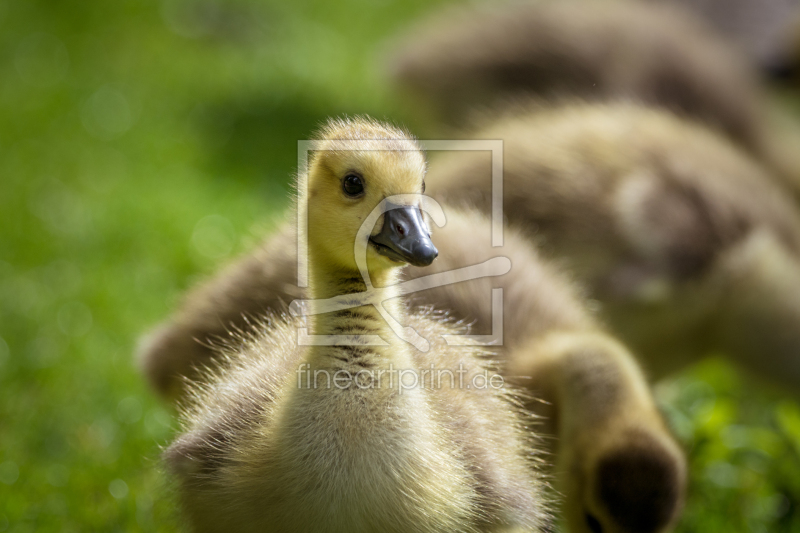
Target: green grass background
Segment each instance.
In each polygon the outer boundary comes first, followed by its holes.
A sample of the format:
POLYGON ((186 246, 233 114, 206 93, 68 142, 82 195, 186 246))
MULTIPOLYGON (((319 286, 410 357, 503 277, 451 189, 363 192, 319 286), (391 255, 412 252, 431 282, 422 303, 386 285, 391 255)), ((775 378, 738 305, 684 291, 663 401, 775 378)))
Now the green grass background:
MULTIPOLYGON (((296 146, 328 115, 364 112, 401 121, 414 130, 420 125, 383 83, 378 52, 392 33, 435 6, 433 1, 370 0, 273 2, 164 0, 0 1, 0 531, 172 531, 178 527, 169 491, 158 467, 159 449, 174 435, 174 415, 149 392, 131 359, 137 336, 169 313, 186 287, 247 248, 269 229, 287 202, 289 178, 296 162, 296 146)), ((657 387, 657 395, 691 458, 691 488, 680 531, 800 531, 800 408, 796 402, 751 381, 719 359, 712 359, 657 387)))

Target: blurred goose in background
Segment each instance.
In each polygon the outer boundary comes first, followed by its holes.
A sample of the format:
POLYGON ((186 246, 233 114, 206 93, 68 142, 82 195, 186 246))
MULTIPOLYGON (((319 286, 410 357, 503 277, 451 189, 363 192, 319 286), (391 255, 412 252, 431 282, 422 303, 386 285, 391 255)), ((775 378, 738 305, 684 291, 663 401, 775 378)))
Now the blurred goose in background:
POLYGON ((520 2, 449 7, 410 28, 397 38, 387 61, 393 82, 414 100, 414 110, 424 109, 420 116, 437 116, 451 128, 434 127, 436 135, 460 136, 466 134, 460 129, 518 99, 529 100, 532 96, 555 103, 576 98, 591 101, 632 101, 662 108, 703 123, 725 135, 758 160, 800 197, 800 134, 797 127, 770 107, 756 71, 729 43, 690 12, 672 3, 629 0, 588 1, 567 0, 559 2, 520 2))
MULTIPOLYGON (((788 194, 770 178, 768 172, 729 141, 708 128, 659 109, 624 103, 595 104, 575 103, 570 105, 520 106, 472 133, 472 137, 504 140, 504 213, 510 223, 539 245, 545 253, 562 261, 599 303, 612 328, 641 357, 656 378, 714 351, 725 353, 750 370, 797 391, 800 384, 800 230, 800 217, 788 194)), ((447 155, 432 161, 427 183, 430 195, 449 203, 491 211, 491 167, 488 153, 470 152, 447 155)))

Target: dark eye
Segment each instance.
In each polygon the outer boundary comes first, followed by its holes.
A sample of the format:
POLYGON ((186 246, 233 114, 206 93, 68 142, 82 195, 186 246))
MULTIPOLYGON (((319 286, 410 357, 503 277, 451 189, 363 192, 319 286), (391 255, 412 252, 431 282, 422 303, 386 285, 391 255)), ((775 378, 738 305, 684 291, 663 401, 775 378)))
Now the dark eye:
POLYGON ((425 181, 423 181, 422 186, 422 194, 424 194, 426 189, 426 185, 425 181))
POLYGON ((364 189, 363 183, 361 177, 355 174, 348 174, 343 181, 343 190, 345 194, 351 197, 355 197, 359 196, 363 193, 364 189))

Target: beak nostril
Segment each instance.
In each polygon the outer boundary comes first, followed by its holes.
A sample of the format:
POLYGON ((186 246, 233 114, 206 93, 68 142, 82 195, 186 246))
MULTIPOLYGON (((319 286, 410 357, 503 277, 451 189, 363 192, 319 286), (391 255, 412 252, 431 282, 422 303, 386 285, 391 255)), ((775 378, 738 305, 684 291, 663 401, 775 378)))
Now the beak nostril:
POLYGON ((384 215, 384 222, 378 234, 371 236, 370 240, 379 246, 377 252, 399 262, 403 262, 418 266, 428 266, 439 254, 430 239, 430 231, 416 206, 403 206, 401 207, 391 207, 384 215))

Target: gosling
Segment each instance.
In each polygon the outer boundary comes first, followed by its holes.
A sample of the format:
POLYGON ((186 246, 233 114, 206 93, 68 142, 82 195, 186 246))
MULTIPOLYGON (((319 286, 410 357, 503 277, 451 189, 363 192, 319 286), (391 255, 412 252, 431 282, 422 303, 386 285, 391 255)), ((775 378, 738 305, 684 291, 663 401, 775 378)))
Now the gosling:
POLYGON ((185 418, 185 430, 166 451, 167 466, 177 479, 184 512, 195 531, 420 531, 536 531, 545 523, 543 499, 531 460, 534 450, 524 428, 527 423, 509 388, 464 388, 447 379, 435 385, 424 379, 423 369, 465 369, 466 381, 488 369, 479 350, 467 348, 451 349, 440 338, 457 330, 425 314, 409 314, 395 298, 397 276, 403 264, 429 265, 437 255, 419 208, 425 169, 423 154, 407 134, 371 120, 355 119, 330 122, 322 133, 320 146, 308 169, 307 193, 301 189, 299 204, 308 219, 309 297, 347 302, 347 308, 331 311, 319 307, 306 324, 310 335, 331 335, 332 344, 297 345, 297 327, 306 322, 273 316, 267 329, 247 342, 191 391, 185 418), (391 316, 431 340, 425 353, 398 337, 380 306, 391 316), (392 369, 417 371, 423 378, 417 387, 406 388, 388 378, 392 369), (364 275, 384 293, 385 301, 376 303, 367 289, 364 275), (373 228, 359 229, 384 204, 389 208, 373 228), (358 263, 358 249, 366 254, 366 268, 358 263), (342 386, 344 376, 357 377, 342 386), (330 380, 316 386, 322 375, 330 380))

